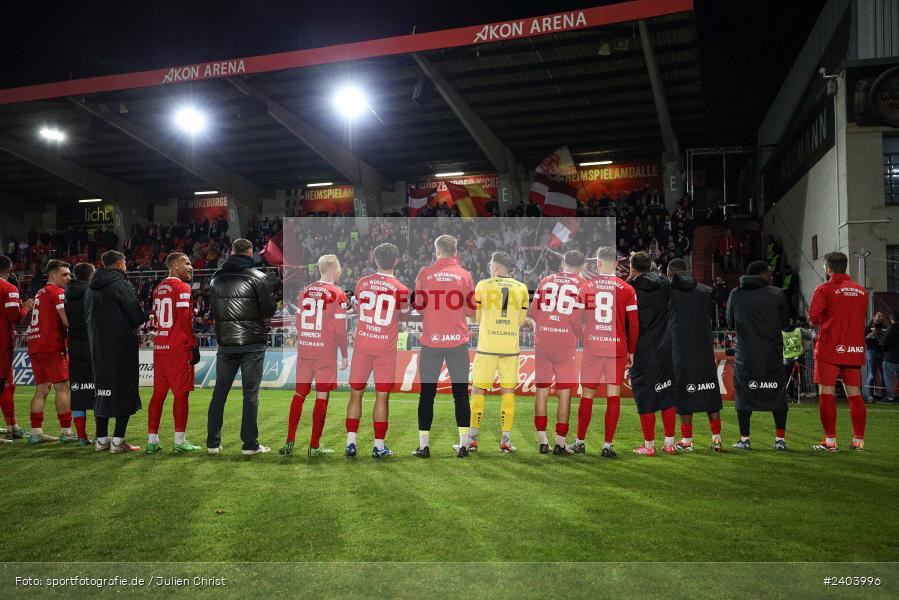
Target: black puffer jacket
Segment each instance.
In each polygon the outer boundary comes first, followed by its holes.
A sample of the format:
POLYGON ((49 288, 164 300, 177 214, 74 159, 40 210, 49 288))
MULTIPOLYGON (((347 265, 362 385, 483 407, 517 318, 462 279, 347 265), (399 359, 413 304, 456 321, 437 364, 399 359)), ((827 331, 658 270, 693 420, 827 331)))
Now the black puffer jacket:
POLYGON ((272 284, 264 274, 253 267, 253 258, 236 254, 229 257, 221 268, 213 276, 210 283, 210 301, 219 351, 226 353, 241 353, 258 351, 264 349, 269 326, 266 320, 271 318, 276 310, 276 305, 272 292, 272 284))
POLYGON ((75 280, 74 279, 67 284, 65 291, 64 309, 69 323, 68 340, 69 360, 90 361, 90 351, 87 326, 84 309, 84 298, 90 282, 75 280))

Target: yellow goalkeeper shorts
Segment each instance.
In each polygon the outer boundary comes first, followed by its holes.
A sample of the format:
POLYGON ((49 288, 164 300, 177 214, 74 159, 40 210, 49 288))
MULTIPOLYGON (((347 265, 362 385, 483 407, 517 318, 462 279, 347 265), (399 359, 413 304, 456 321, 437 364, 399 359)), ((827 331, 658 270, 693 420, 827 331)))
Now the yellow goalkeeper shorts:
POLYGON ((486 390, 492 389, 497 373, 499 374, 500 386, 504 388, 516 388, 519 380, 519 355, 502 355, 484 354, 480 352, 476 352, 474 359, 472 371, 472 382, 474 386, 486 390))

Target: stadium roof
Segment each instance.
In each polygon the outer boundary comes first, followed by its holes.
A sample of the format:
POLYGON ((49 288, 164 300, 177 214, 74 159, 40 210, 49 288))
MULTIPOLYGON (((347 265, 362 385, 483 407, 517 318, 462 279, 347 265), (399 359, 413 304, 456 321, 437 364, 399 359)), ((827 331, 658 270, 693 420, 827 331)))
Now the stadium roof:
POLYGON ((665 146, 637 20, 645 21, 673 129, 682 142, 703 132, 706 120, 701 87, 699 54, 692 0, 639 0, 566 13, 308 50, 0 90, 0 192, 28 200, 68 200, 97 193, 86 184, 94 178, 144 191, 149 199, 181 196, 236 179, 261 191, 297 187, 313 181, 347 182, 347 168, 335 167, 335 147, 362 161, 350 168, 372 168, 386 181, 413 179, 440 171, 495 172, 496 167, 459 114, 459 98, 528 171, 558 146, 567 144, 577 159, 659 158, 665 146), (333 110, 333 92, 350 81, 366 92, 371 110, 350 125, 333 110), (209 131, 191 140, 173 126, 173 112, 183 105, 195 105, 208 114, 209 131), (48 144, 36 134, 42 126, 56 126, 67 134, 64 144, 48 144), (432 73, 450 89, 448 97, 432 73), (422 88, 418 99, 412 99, 416 85, 422 88))

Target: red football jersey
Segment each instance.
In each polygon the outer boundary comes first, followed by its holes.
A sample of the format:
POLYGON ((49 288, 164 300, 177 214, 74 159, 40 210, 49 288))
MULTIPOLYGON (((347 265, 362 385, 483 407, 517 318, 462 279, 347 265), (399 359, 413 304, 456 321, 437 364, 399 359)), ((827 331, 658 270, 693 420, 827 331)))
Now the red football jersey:
POLYGON ((191 288, 189 284, 175 277, 169 277, 162 281, 154 290, 152 295, 155 326, 154 347, 154 353, 164 354, 188 351, 196 344, 192 325, 193 313, 191 288))
POLYGON ((422 345, 437 348, 455 347, 469 342, 469 330, 466 318, 475 315, 474 291, 475 287, 470 273, 462 267, 455 258, 440 258, 432 264, 421 269, 416 279, 413 301, 415 307, 422 316, 422 345))
POLYGON ((333 283, 318 281, 306 286, 299 295, 297 301, 298 311, 296 324, 297 334, 297 357, 321 360, 336 358, 336 351, 339 347, 342 356, 347 358, 347 335, 346 324, 348 300, 344 292, 333 283))
POLYGON ((816 286, 809 309, 809 321, 818 327, 818 331, 814 354, 815 360, 837 365, 865 365, 865 331, 867 323, 867 292, 865 288, 851 280, 847 274, 832 274, 829 281, 816 286))
POLYGON ((27 310, 21 306, 19 290, 5 279, 0 279, 0 303, 2 303, 4 308, 0 315, 0 352, 11 352, 14 347, 14 325, 20 321, 27 314, 27 310))
POLYGON ((595 356, 606 357, 619 357, 635 352, 639 330, 636 294, 633 287, 616 276, 601 274, 581 286, 578 296, 578 309, 584 327, 583 340, 584 352, 595 356))
POLYGON ((30 326, 27 331, 28 339, 28 353, 56 352, 66 350, 66 329, 61 319, 59 311, 64 309, 64 289, 52 283, 47 283, 35 296, 30 326))
POLYGON ((571 273, 561 272, 545 277, 538 285, 528 311, 528 317, 534 320, 536 325, 534 346, 549 346, 575 349, 582 333, 580 320, 577 316, 578 295, 581 287, 588 281, 582 277, 571 273))
POLYGON ((409 312, 409 289, 393 276, 380 273, 376 273, 359 279, 354 292, 354 298, 357 320, 354 342, 354 351, 372 354, 395 353, 396 349, 399 318, 401 314, 409 312))

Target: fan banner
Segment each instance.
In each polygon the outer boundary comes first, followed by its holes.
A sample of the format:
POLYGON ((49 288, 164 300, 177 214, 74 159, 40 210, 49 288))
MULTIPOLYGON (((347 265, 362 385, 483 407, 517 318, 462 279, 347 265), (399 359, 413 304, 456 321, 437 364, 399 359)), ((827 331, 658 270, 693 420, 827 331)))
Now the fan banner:
POLYGON ((436 195, 431 204, 438 205, 445 204, 451 208, 456 204, 455 198, 446 183, 450 183, 459 186, 479 186, 489 197, 491 201, 498 201, 498 176, 494 174, 488 175, 477 175, 446 178, 437 178, 426 180, 407 182, 407 197, 412 197, 416 190, 436 190, 436 195))
POLYGON ((179 198, 178 203, 177 218, 179 223, 185 225, 195 221, 199 222, 206 218, 210 223, 220 217, 228 218, 228 197, 225 195, 210 195, 206 196, 194 196, 187 198, 179 198))

